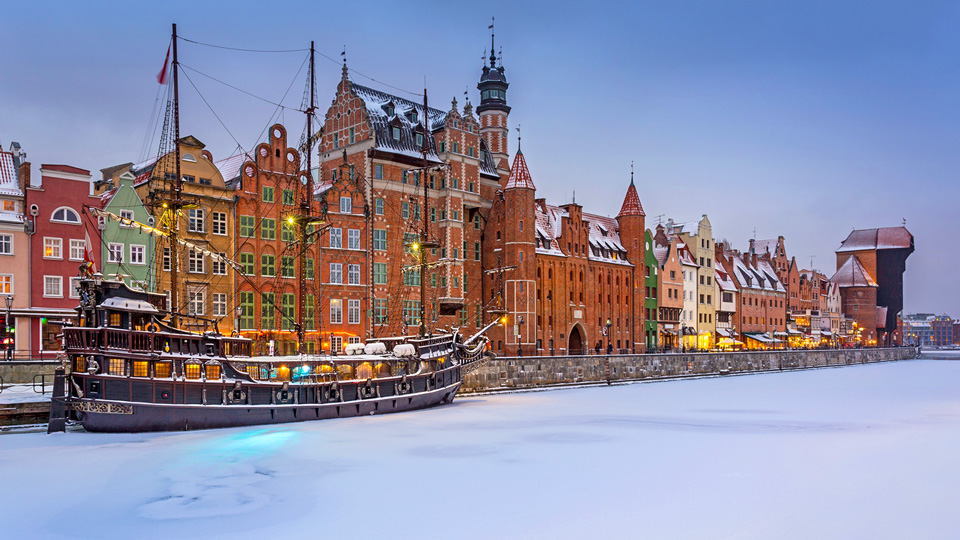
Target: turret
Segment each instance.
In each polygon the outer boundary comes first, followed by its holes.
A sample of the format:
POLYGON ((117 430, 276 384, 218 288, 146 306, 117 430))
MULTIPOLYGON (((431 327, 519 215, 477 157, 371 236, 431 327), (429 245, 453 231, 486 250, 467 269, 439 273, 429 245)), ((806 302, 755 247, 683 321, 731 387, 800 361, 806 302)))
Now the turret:
POLYGON ((505 174, 508 166, 508 126, 507 122, 510 109, 506 101, 506 93, 509 85, 506 79, 503 65, 497 66, 497 57, 494 47, 494 37, 492 32, 489 63, 483 66, 481 77, 477 87, 481 94, 480 105, 475 109, 479 116, 480 132, 486 143, 496 166, 505 174))
POLYGON ((536 241, 535 187, 518 143, 518 150, 503 192, 505 221, 504 226, 503 261, 506 266, 514 267, 505 274, 505 303, 509 314, 506 341, 508 354, 515 353, 520 354, 523 349, 532 352, 536 345, 536 241))
POLYGON ((645 214, 635 187, 632 170, 631 173, 631 181, 626 193, 621 209, 616 219, 619 226, 621 243, 627 248, 628 259, 632 264, 641 265, 644 258, 644 250, 643 239, 645 228, 645 214))

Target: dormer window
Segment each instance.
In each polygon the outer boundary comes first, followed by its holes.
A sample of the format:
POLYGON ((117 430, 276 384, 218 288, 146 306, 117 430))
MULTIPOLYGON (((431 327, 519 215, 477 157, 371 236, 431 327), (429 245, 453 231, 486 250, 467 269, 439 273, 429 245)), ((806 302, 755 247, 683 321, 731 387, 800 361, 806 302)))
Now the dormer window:
POLYGON ((424 144, 424 138, 422 133, 417 133, 416 136, 416 144, 418 148, 422 148, 424 144))
POLYGON ((399 141, 400 139, 400 128, 396 126, 395 125, 392 129, 392 135, 393 139, 399 141))
POLYGON ((384 105, 383 108, 385 112, 388 116, 394 116, 395 114, 395 107, 392 101, 384 105))
POLYGON ((415 109, 411 109, 406 115, 409 120, 414 123, 418 121, 418 114, 416 110, 415 109))

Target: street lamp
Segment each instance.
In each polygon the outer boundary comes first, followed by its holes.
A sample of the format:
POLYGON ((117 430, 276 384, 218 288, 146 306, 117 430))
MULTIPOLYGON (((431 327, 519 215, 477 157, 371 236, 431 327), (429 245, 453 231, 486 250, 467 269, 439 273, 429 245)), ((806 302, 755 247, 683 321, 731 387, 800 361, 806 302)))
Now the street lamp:
POLYGON ((239 334, 240 328, 240 320, 242 316, 243 312, 243 306, 237 305, 235 309, 235 330, 236 335, 241 335, 239 334))
POLYGON ((13 340, 10 336, 11 322, 11 311, 14 300, 14 294, 10 294, 5 297, 5 301, 7 309, 7 315, 5 321, 5 333, 8 336, 5 338, 6 344, 6 359, 8 360, 12 359, 13 340))

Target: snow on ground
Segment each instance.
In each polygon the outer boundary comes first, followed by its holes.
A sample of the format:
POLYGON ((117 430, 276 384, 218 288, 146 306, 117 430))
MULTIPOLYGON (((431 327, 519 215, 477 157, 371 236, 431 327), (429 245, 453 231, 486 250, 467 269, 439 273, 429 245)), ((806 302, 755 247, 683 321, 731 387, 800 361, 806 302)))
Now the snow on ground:
POLYGON ((410 413, 279 426, 168 434, 0 434, 0 533, 5 538, 441 538, 486 539, 493 538, 850 539, 960 539, 960 463, 960 362, 922 360, 828 369, 460 398, 452 405, 410 413))
POLYGON ((48 385, 44 388, 45 392, 41 393, 41 389, 38 385, 35 391, 33 385, 27 384, 15 384, 11 385, 3 385, 0 395, 0 404, 24 403, 45 401, 49 401, 52 395, 53 385, 48 385))

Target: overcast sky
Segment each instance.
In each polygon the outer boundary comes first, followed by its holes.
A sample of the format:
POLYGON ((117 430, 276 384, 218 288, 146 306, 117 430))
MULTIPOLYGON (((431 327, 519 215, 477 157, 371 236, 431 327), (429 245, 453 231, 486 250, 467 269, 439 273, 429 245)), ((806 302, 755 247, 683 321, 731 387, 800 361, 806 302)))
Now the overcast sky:
MULTIPOLYGON (((32 2, 5 6, 0 24, 0 144, 19 141, 36 169, 40 163, 63 163, 94 170, 156 154, 158 128, 151 122, 158 91, 156 81, 175 21, 183 38, 248 49, 306 49, 311 41, 334 62, 318 56, 318 94, 324 112, 341 74, 336 60, 345 46, 355 82, 411 97, 384 84, 419 93, 426 82, 432 105, 447 110, 453 96, 462 104, 465 89, 477 105, 481 57, 490 44, 489 17, 496 16, 497 48, 503 48, 512 126, 522 125, 523 149, 540 196, 557 205, 575 198, 589 213, 617 214, 635 162, 636 185, 652 229, 660 216, 686 222, 708 213, 716 236, 744 250, 755 228, 758 239, 785 235, 788 254, 831 275, 836 268, 834 251, 853 228, 907 225, 917 240, 905 274, 905 311, 945 312, 960 318, 960 244, 958 234, 960 150, 960 5, 956 2, 844 2, 807 0, 800 2, 400 2, 163 2, 32 2)), ((195 134, 218 159, 257 144, 266 125, 278 118, 295 135, 304 128, 297 109, 304 92, 303 53, 241 53, 181 42, 180 57, 190 81, 181 76, 182 134, 195 134), (216 83, 201 72, 276 103, 286 94, 283 110, 216 83)))

